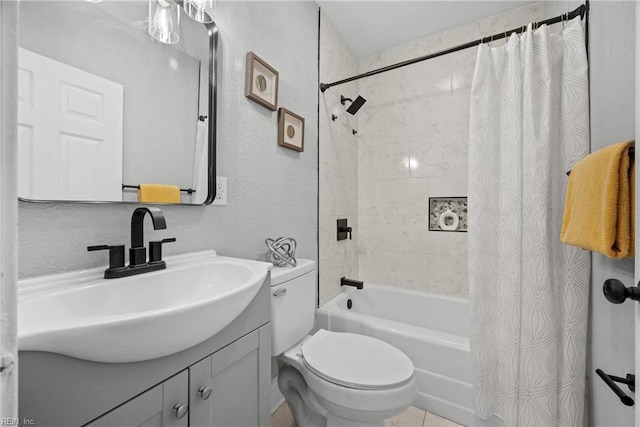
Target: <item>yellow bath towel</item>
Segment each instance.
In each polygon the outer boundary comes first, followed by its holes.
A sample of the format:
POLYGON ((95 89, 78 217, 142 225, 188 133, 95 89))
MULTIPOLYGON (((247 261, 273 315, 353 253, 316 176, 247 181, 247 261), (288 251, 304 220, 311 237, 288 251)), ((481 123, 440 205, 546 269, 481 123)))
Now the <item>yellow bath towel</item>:
POLYGON ((181 200, 181 195, 179 186, 158 184, 139 184, 138 196, 139 202, 172 203, 180 204, 181 200))
POLYGON ((634 147, 634 140, 608 146, 585 157, 572 168, 568 183, 561 234, 561 241, 565 243, 601 253, 611 258, 634 257, 635 168, 628 155, 630 147, 634 147))

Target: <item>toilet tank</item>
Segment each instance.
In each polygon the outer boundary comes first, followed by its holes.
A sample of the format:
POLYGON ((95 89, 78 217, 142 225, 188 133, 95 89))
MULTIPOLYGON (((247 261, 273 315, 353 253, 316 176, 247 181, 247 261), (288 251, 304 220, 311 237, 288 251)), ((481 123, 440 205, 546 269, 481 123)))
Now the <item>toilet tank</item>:
POLYGON ((314 325, 317 292, 315 262, 311 260, 298 259, 296 267, 274 267, 271 271, 271 316, 272 338, 272 356, 276 357, 300 341, 310 332, 314 325))

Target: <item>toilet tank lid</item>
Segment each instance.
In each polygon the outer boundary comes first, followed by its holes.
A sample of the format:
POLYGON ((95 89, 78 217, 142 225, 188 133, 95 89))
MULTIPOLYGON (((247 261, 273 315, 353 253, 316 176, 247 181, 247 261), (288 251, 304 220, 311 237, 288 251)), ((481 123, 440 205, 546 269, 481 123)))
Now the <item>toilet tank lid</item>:
POLYGON ((311 271, 315 270, 315 263, 313 260, 301 259, 297 259, 297 265, 294 267, 274 267, 271 271, 271 286, 275 286, 283 283, 293 279, 311 271))

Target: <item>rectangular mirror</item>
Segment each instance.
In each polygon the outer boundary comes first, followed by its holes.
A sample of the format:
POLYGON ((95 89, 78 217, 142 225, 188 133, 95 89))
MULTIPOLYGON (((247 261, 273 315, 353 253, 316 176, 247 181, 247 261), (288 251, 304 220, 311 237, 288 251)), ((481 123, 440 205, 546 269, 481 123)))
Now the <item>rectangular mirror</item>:
POLYGON ((168 185, 154 188, 171 196, 160 196, 160 202, 201 205, 211 203, 215 195, 215 94, 217 31, 214 23, 203 24, 186 17, 181 4, 171 0, 127 1, 20 1, 18 92, 18 196, 25 201, 113 202, 147 202, 157 199, 159 192, 139 195, 139 184, 168 185), (180 39, 174 44, 164 44, 150 35, 149 22, 159 26, 161 31, 180 39), (175 186, 181 190, 177 201, 175 186))

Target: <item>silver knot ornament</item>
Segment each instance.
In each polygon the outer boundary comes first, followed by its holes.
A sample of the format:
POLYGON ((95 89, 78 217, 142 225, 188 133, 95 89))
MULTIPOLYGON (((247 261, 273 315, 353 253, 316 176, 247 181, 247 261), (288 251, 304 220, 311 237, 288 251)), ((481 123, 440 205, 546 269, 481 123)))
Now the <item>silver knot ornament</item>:
POLYGON ((277 266, 281 267, 288 266, 295 267, 297 263, 295 257, 295 253, 297 244, 295 239, 287 237, 280 237, 274 240, 270 238, 265 239, 265 242, 268 248, 266 255, 267 261, 277 266))

